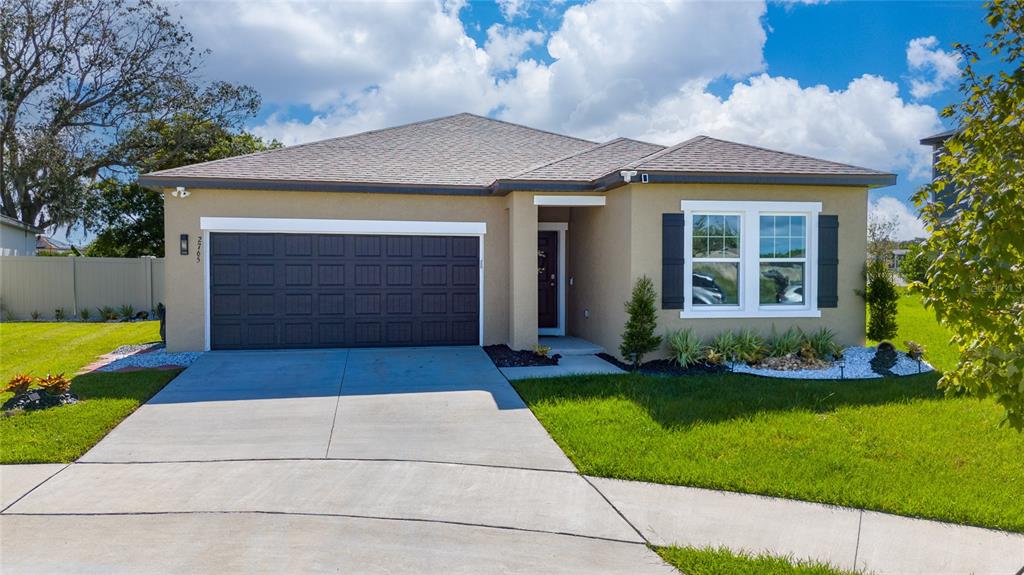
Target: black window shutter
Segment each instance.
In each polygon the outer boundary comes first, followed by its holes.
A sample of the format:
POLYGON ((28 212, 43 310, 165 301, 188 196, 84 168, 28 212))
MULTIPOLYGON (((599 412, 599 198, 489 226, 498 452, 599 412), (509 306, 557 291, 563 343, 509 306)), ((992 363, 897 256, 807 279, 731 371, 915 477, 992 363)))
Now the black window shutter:
POLYGON ((838 215, 819 215, 818 220, 818 287, 817 296, 819 308, 837 308, 838 301, 838 215))
POLYGON ((685 218, 683 213, 663 213, 662 231, 662 309, 684 309, 684 265, 685 261, 684 244, 684 238, 685 218))

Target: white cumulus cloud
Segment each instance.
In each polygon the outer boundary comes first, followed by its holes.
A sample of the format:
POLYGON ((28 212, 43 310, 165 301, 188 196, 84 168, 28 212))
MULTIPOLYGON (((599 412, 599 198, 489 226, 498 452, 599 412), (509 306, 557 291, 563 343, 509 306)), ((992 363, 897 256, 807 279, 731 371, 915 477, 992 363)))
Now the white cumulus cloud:
POLYGON ((496 71, 504 71, 514 68, 524 53, 532 47, 543 43, 545 36, 542 32, 535 30, 509 28, 500 24, 493 24, 487 31, 487 39, 485 43, 485 50, 490 59, 492 69, 496 71))
POLYGON ((894 219, 896 223, 895 233, 897 242, 919 238, 924 238, 930 235, 921 219, 903 202, 891 196, 881 196, 869 204, 869 219, 876 220, 885 220, 894 219))
POLYGON ((927 98, 948 88, 960 77, 961 72, 960 68, 961 54, 954 52, 946 51, 940 48, 938 39, 933 36, 912 39, 908 44, 907 51, 907 62, 910 73, 911 94, 918 99, 927 98))
MULTIPOLYGON (((611 0, 595 0, 567 8, 559 25, 549 33, 523 25, 493 24, 482 47, 469 36, 459 16, 465 5, 460 1, 404 2, 252 2, 225 0, 214 2, 188 2, 176 7, 196 36, 197 44, 214 50, 205 67, 209 77, 254 85, 276 112, 253 129, 259 134, 293 144, 464 111, 494 115, 511 121, 598 140, 624 135, 672 144, 699 133, 881 169, 906 170, 916 177, 928 175, 928 151, 917 139, 942 128, 935 108, 903 100, 894 82, 873 75, 853 79, 844 87, 801 86, 797 80, 765 74, 764 47, 766 39, 765 2, 646 2, 624 5, 611 0), (711 82, 724 77, 735 80, 729 95, 721 98, 707 90, 711 82), (540 46, 550 56, 542 62, 528 55, 540 46)), ((920 45, 929 54, 942 53, 933 42, 920 45)))

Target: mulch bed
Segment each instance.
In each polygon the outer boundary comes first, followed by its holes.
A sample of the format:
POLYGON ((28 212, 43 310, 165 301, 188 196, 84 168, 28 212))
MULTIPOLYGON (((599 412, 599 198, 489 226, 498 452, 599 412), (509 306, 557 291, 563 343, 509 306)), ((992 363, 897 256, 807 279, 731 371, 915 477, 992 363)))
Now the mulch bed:
POLYGON ((498 345, 484 346, 484 350, 497 368, 514 367, 549 366, 558 365, 559 354, 549 357, 539 355, 529 350, 513 350, 506 345, 502 344, 498 345))
POLYGON ((606 353, 599 353, 597 356, 627 372, 633 372, 637 371, 642 374, 653 375, 678 376, 716 374, 730 371, 726 366, 700 363, 682 367, 670 360, 666 359, 651 360, 640 365, 639 370, 634 370, 632 365, 625 363, 606 353))
POLYGON ((69 392, 61 394, 54 394, 38 389, 32 389, 25 393, 17 395, 9 399, 0 407, 5 415, 16 410, 33 411, 77 403, 80 399, 76 394, 69 392))

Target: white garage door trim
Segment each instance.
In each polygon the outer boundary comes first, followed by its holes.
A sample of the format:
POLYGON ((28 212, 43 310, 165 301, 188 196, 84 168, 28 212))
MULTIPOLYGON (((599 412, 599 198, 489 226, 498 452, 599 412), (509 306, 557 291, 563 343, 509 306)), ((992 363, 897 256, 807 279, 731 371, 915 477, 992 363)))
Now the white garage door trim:
POLYGON ((200 226, 202 237, 201 256, 203 260, 204 336, 204 349, 210 352, 211 346, 209 239, 210 233, 226 232, 243 233, 292 233, 406 235, 477 236, 479 240, 479 345, 483 346, 484 330, 484 237, 486 233, 486 222, 430 221, 370 220, 216 217, 200 217, 200 226))

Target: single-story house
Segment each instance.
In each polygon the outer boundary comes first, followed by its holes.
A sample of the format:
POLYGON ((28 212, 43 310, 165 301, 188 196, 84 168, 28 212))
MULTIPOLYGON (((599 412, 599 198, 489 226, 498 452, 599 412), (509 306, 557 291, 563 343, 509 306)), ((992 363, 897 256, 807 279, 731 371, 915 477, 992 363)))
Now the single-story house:
POLYGON ((34 256, 36 251, 36 236, 44 231, 14 218, 0 214, 0 256, 34 256))
POLYGON ((726 329, 831 328, 843 344, 861 343, 865 332, 865 304, 855 291, 863 285, 868 189, 895 183, 893 174, 700 136, 669 147, 623 138, 599 143, 465 113, 401 126, 146 174, 141 183, 165 191, 167 346, 173 350, 509 344, 513 349, 530 349, 543 334, 580 336, 616 354, 626 317, 624 306, 636 279, 646 274, 660 289, 659 329, 691 327, 708 338, 726 329))

